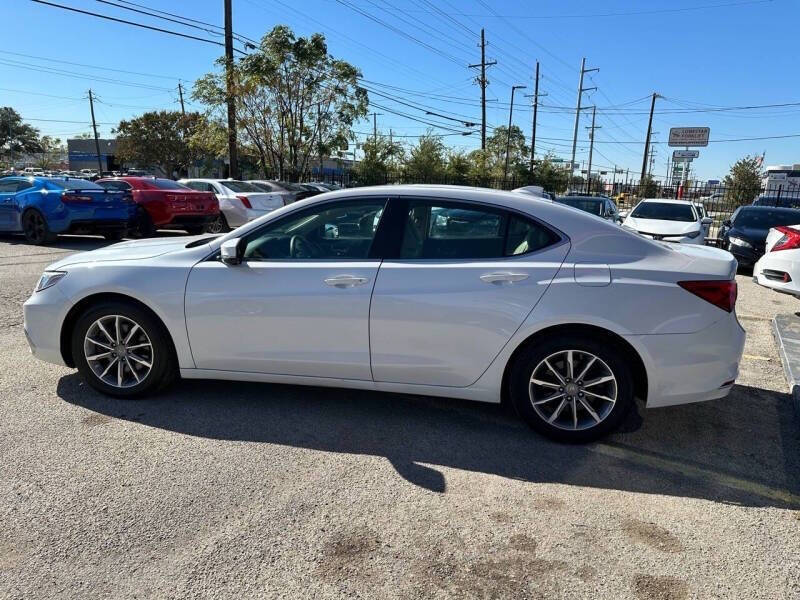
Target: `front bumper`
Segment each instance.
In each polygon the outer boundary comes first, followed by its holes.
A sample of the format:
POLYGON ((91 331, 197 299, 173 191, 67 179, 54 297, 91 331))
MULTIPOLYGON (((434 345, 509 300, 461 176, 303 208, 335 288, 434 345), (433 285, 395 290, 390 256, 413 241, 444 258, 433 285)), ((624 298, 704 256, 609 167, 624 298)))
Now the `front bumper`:
POLYGON ((736 245, 729 242, 725 248, 727 250, 736 258, 740 266, 750 266, 755 264, 761 257, 764 253, 764 249, 752 248, 736 245))
POLYGON ((710 400, 725 397, 729 392, 737 375, 745 341, 745 334, 734 313, 725 314, 720 320, 700 331, 688 334, 665 334, 626 336, 633 346, 638 350, 646 366, 648 378, 648 408, 652 408, 710 400))
POLYGON ((669 243, 691 244, 700 245, 704 244, 704 238, 701 234, 694 238, 687 236, 667 236, 638 232, 641 235, 646 238, 669 243))
POLYGON ((61 331, 63 322, 69 309, 69 302, 65 295, 60 292, 57 284, 39 292, 34 292, 28 300, 23 304, 24 324, 24 331, 32 353, 37 358, 43 361, 59 365, 66 366, 61 351, 61 331))

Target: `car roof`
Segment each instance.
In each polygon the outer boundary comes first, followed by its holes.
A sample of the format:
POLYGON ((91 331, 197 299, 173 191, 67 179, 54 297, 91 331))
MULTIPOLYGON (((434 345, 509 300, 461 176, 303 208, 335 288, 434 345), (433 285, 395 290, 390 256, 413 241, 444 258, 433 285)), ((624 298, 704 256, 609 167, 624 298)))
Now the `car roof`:
POLYGON ((691 206, 696 204, 696 202, 691 200, 675 199, 646 198, 641 200, 640 203, 651 202, 655 202, 672 204, 687 205, 691 206))
POLYGON ((747 211, 763 211, 768 210, 773 211, 784 212, 788 214, 795 214, 800 213, 799 209, 788 207, 782 207, 759 205, 744 205, 739 207, 740 208, 736 210, 747 211))

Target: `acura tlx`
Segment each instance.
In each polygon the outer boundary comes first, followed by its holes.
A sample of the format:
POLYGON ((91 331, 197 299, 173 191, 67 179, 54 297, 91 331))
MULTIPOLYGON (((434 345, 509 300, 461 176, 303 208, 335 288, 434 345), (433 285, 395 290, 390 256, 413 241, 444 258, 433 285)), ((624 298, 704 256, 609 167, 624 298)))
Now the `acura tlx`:
POLYGON ((89 384, 106 395, 130 398, 153 394, 179 377, 342 387, 451 397, 497 403, 507 400, 535 430, 558 440, 577 442, 593 440, 616 429, 639 398, 649 408, 723 398, 734 384, 746 336, 736 317, 736 262, 728 252, 712 248, 655 242, 588 213, 516 193, 449 186, 392 186, 330 192, 280 208, 223 236, 128 241, 64 258, 47 268, 24 307, 26 334, 34 357, 77 369, 89 384))

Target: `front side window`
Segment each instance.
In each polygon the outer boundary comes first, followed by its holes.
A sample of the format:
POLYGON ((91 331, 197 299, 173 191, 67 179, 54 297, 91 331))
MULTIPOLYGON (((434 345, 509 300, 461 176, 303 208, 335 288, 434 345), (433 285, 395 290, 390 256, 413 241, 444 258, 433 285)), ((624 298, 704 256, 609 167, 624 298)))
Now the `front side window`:
POLYGON ((14 193, 17 191, 18 181, 16 180, 0 180, 0 193, 14 193))
POLYGON ((213 191, 210 184, 206 182, 194 181, 190 181, 183 184, 193 190, 200 191, 213 191))
POLYGON ((430 259, 434 260, 495 258, 525 254, 542 248, 553 243, 559 239, 555 233, 533 221, 501 210, 465 204, 456 204, 419 201, 410 201, 400 252, 400 259, 430 259))
POLYGON ((323 259, 332 260, 355 259, 367 259, 385 207, 385 199, 366 199, 360 201, 340 202, 328 204, 288 216, 268 225, 245 238, 244 260, 295 259, 323 259))

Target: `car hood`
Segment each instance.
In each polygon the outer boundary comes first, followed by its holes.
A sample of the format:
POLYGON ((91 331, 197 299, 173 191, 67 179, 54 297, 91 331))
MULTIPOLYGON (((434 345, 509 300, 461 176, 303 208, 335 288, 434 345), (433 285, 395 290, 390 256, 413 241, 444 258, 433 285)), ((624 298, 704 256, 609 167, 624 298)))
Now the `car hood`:
POLYGON ((119 261, 148 259, 183 249, 191 242, 202 238, 209 238, 208 233, 207 235, 156 238, 122 242, 91 251, 78 253, 70 255, 57 262, 50 265, 46 270, 56 270, 70 265, 97 262, 119 261))
POLYGON ((634 217, 627 217, 624 223, 625 226, 632 228, 642 233, 658 234, 663 235, 679 235, 699 230, 699 224, 694 221, 689 222, 649 219, 638 219, 634 217))

